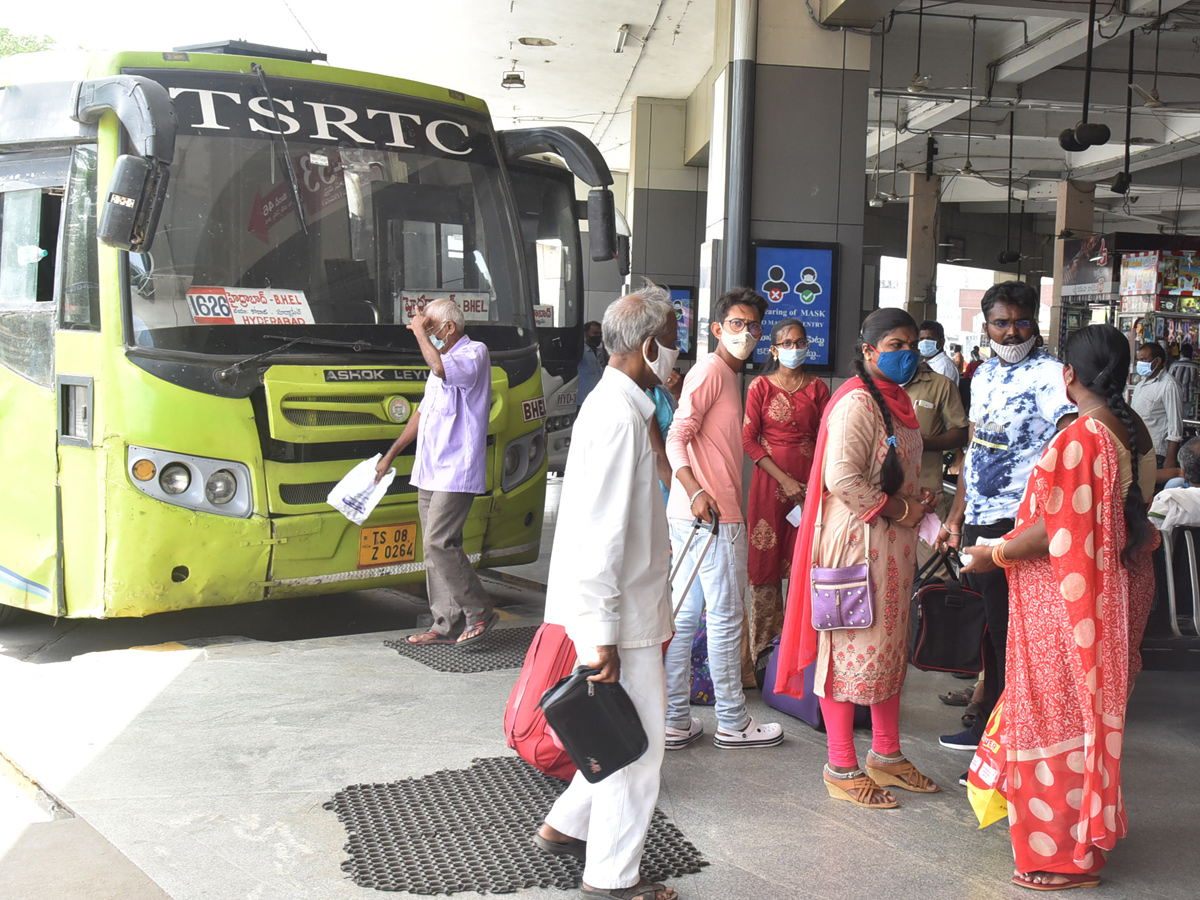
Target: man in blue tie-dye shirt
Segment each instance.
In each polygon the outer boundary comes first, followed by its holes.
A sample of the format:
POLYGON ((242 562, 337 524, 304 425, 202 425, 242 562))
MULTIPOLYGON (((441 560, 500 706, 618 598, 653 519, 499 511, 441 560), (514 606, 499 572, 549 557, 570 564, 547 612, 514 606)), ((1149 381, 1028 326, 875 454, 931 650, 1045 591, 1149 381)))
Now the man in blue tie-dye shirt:
MULTIPOLYGON (((995 285, 984 294, 981 304, 994 357, 979 367, 972 380, 967 454, 953 506, 938 539, 940 544, 954 548, 994 542, 1011 529, 1029 477, 1053 435, 1072 420, 1077 411, 1065 392, 1062 363, 1037 346, 1040 299, 1037 289, 1019 280, 995 285)), ((983 595, 989 640, 985 647, 983 708, 971 729, 941 738, 942 745, 953 749, 974 750, 1004 685, 1008 615, 1008 586, 1004 569, 967 577, 970 586, 983 595)))

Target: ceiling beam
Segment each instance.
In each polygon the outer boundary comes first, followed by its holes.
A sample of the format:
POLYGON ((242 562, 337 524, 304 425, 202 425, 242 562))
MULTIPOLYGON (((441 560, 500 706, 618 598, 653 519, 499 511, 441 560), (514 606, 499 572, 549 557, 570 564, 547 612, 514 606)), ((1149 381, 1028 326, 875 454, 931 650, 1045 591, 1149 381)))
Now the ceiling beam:
MULTIPOLYGON (((1172 134, 1167 135, 1170 142, 1155 146, 1138 148, 1131 152, 1129 171, 1134 172, 1187 159, 1200 154, 1200 117, 1179 118, 1173 123, 1172 134)), ((1124 170, 1124 150, 1122 142, 1116 142, 1105 145, 1105 151, 1112 151, 1087 163, 1069 168, 1069 176, 1072 180, 1093 181, 1105 180, 1124 170)))
MULTIPOLYGON (((994 69, 996 82, 1021 83, 1083 54, 1086 49, 1089 27, 1085 20, 1060 23, 1035 36, 1027 43, 1017 46, 1002 54, 988 66, 994 69)), ((1159 0, 1130 0, 1125 13, 1101 21, 1101 25, 1112 29, 1111 33, 1096 35, 1095 46, 1101 46, 1144 24, 1157 14, 1159 0)), ((1166 14, 1185 4, 1189 0, 1162 0, 1162 12, 1166 14)))

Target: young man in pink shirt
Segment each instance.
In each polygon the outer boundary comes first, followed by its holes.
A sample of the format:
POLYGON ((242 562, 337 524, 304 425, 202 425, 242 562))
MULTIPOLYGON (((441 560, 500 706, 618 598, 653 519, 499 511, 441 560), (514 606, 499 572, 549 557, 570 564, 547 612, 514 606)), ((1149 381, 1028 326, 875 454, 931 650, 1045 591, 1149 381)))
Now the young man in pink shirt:
MULTIPOLYGON (((668 694, 666 749, 673 750, 688 746, 704 733, 700 721, 690 715, 689 692, 691 647, 703 609, 707 611, 709 665, 714 687, 717 728, 713 743, 720 748, 765 747, 780 744, 783 734, 780 724, 757 724, 747 711, 741 679, 740 645, 745 613, 742 599, 747 583, 747 536, 742 510, 743 451, 742 436, 743 409, 739 373, 762 335, 762 319, 768 304, 751 288, 735 288, 720 297, 714 305, 712 332, 719 341, 718 347, 687 373, 680 402, 666 441, 667 454, 674 474, 667 510, 673 551, 679 559, 695 516, 711 522, 710 508, 718 510, 720 521, 718 534, 674 620, 675 634, 665 658, 668 694)), ((695 566, 705 542, 698 537, 683 558, 683 572, 695 566)))

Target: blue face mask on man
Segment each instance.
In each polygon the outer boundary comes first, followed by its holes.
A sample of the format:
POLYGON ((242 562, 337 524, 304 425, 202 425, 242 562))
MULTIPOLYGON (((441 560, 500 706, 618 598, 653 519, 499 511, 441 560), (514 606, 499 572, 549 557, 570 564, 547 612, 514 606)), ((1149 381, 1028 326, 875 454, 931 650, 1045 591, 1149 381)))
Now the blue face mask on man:
POLYGON ((930 358, 936 355, 938 351, 936 340, 926 339, 919 341, 918 348, 920 355, 924 358, 930 358))
POLYGON ((438 332, 444 328, 447 323, 444 323, 428 335, 429 339, 434 348, 440 352, 445 348, 445 341, 437 336, 438 332))
POLYGON ((1153 370, 1153 366, 1152 362, 1142 361, 1138 360, 1136 364, 1136 371, 1139 376, 1148 377, 1152 375, 1153 370))
POLYGON ((889 380, 901 386, 906 385, 914 376, 920 361, 920 356, 918 352, 913 350, 897 350, 893 351, 880 352, 879 357, 876 364, 882 374, 889 380))

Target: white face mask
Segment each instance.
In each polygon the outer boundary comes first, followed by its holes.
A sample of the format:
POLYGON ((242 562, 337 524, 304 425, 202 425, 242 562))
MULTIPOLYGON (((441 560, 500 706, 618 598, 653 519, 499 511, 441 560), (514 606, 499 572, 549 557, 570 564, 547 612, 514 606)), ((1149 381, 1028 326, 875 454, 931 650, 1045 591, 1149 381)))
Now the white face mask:
POLYGON ((722 329, 721 342, 728 352, 737 359, 744 360, 750 357, 760 338, 755 336, 748 330, 742 332, 738 334, 733 334, 726 330, 722 329))
POLYGON ((655 339, 648 339, 643 348, 643 359, 661 384, 665 385, 680 354, 680 350, 664 346, 655 339), (657 358, 653 361, 648 358, 646 351, 651 341, 657 344, 658 350, 657 358))
POLYGON ((1033 349, 1037 336, 1035 335, 1028 340, 1018 345, 1008 345, 992 340, 991 346, 995 353, 1006 363, 1014 364, 1024 359, 1033 349))

